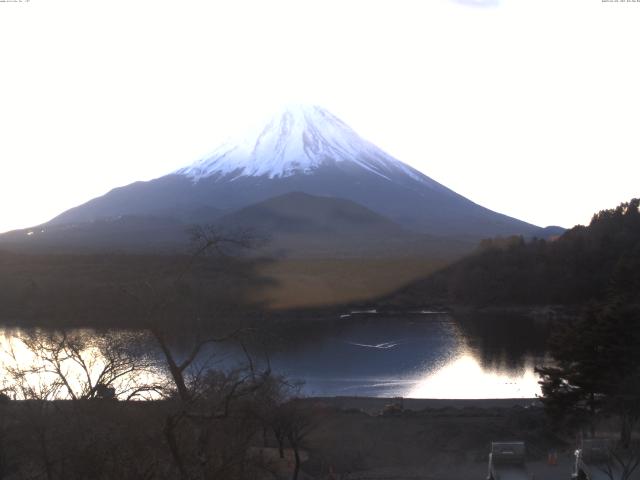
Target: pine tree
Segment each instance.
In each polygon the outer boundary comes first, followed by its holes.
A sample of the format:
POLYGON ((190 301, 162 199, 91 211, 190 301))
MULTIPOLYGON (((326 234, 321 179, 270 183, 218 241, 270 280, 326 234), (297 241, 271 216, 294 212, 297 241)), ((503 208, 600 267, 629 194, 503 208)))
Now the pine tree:
POLYGON ((617 300, 602 306, 591 306, 582 317, 561 327, 552 337, 550 349, 556 364, 537 368, 537 372, 541 377, 542 400, 551 418, 559 425, 570 427, 588 426, 591 434, 595 434, 596 420, 604 415, 617 415, 621 420, 621 440, 623 444, 629 445, 631 431, 640 417, 640 313, 637 308, 617 300))

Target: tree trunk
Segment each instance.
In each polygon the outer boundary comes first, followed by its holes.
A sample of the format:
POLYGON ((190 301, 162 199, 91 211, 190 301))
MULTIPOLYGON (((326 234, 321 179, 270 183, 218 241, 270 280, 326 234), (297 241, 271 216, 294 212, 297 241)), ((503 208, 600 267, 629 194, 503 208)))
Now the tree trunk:
POLYGON ((593 438, 596 436, 596 417, 595 396, 593 393, 590 393, 589 398, 589 410, 590 412, 589 421, 590 437, 593 438))
POLYGON ((168 415, 165 421, 164 432, 170 452, 183 480, 187 480, 189 478, 184 465, 175 434, 175 429, 177 425, 176 417, 172 415, 168 415))
POLYGON ((187 402, 192 398, 186 385, 183 372, 177 364, 162 334, 158 331, 154 329, 152 332, 158 343, 165 357, 171 375, 178 392, 179 397, 183 402, 187 402))
POLYGON ((297 443, 292 445, 294 453, 295 461, 294 473, 293 474, 292 480, 297 480, 300 468, 300 460, 299 451, 297 443))
POLYGON ((635 422, 633 420, 632 416, 626 412, 621 413, 621 420, 620 441, 622 448, 627 449, 630 447, 633 427, 635 422))
POLYGON ((277 431, 274 431, 274 435, 278 444, 278 448, 279 454, 280 459, 284 459, 284 445, 285 435, 277 431))

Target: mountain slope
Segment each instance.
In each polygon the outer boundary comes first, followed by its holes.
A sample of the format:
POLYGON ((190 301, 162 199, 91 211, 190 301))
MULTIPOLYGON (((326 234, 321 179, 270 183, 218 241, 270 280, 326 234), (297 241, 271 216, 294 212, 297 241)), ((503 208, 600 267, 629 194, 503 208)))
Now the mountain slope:
POLYGON ((320 107, 297 106, 286 109, 261 127, 238 140, 224 144, 207 157, 166 176, 147 182, 139 182, 117 189, 61 214, 49 223, 54 224, 76 223, 124 215, 145 215, 166 216, 204 223, 211 218, 194 216, 193 212, 214 208, 228 212, 280 195, 295 191, 321 196, 349 199, 385 216, 406 228, 435 235, 460 236, 472 239, 508 234, 541 235, 543 230, 538 227, 486 209, 459 195, 407 165, 395 159, 359 136, 339 119, 320 107))
POLYGON ((0 235, 0 248, 14 251, 52 253, 87 253, 104 252, 169 253, 182 252, 189 241, 190 237, 185 224, 171 217, 156 217, 148 215, 125 215, 118 217, 105 217, 93 221, 64 224, 49 224, 33 228, 17 230, 0 235))
MULTIPOLYGON (((385 217, 349 200, 315 196, 299 192, 291 192, 243 208, 211 221, 221 231, 231 235, 244 232, 267 241, 258 243, 261 247, 252 250, 252 254, 292 258, 363 258, 375 256, 395 257, 424 256, 436 259, 453 259, 472 250, 472 242, 417 233, 407 230, 385 217)), ((115 218, 107 217, 95 221, 45 226, 13 231, 0 236, 0 247, 22 252, 89 253, 105 252, 172 253, 183 252, 190 242, 190 230, 193 225, 168 217, 127 215, 115 218)), ((204 211, 209 217, 217 212, 204 211)))
POLYGON ((244 176, 275 178, 282 178, 300 174, 310 174, 328 162, 340 164, 346 163, 355 165, 388 180, 401 174, 405 174, 433 188, 443 187, 410 167, 392 158, 367 141, 358 136, 350 127, 327 111, 318 107, 291 106, 269 120, 265 126, 238 139, 225 143, 215 150, 211 155, 177 171, 195 181, 214 176, 221 180, 232 180, 244 176))
POLYGON ((425 256, 442 259, 454 259, 474 248, 472 243, 449 238, 436 237, 409 231, 392 221, 352 201, 336 198, 315 196, 299 192, 292 192, 248 206, 221 218, 217 223, 222 229, 249 230, 258 236, 269 240, 261 252, 270 256, 331 258, 380 257, 396 258, 411 256, 425 256))
POLYGON ((339 235, 352 234, 364 236, 371 235, 404 235, 408 233, 398 225, 384 217, 352 201, 336 198, 315 196, 300 192, 291 192, 243 208, 220 219, 219 223, 223 225, 249 227, 268 233, 289 233, 328 234, 339 235))

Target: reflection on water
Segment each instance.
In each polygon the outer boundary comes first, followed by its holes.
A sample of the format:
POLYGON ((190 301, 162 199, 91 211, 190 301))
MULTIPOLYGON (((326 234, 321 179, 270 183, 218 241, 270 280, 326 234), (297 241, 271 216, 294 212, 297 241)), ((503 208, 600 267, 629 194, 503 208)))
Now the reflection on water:
MULTIPOLYGON (((484 316, 455 317, 439 313, 426 313, 391 316, 365 312, 344 317, 329 325, 323 322, 302 328, 291 327, 277 334, 265 335, 250 348, 256 360, 267 358, 274 371, 305 382, 304 393, 314 395, 400 396, 418 398, 528 398, 540 393, 533 367, 545 358, 546 325, 527 318, 484 316)), ((33 357, 17 340, 22 332, 13 330, 0 330, 0 359, 17 361, 25 366, 33 361, 33 357), (6 357, 12 348, 15 358, 6 357)), ((244 350, 234 345, 215 345, 216 368, 235 365, 245 360, 244 350)), ((149 353, 154 351, 153 345, 148 345, 149 353)))
POLYGON ((317 326, 315 330, 285 332, 281 337, 281 345, 270 353, 272 367, 288 375, 305 381, 305 392, 310 395, 401 396, 419 398, 530 398, 541 392, 533 368, 545 358, 546 325, 527 318, 517 317, 474 316, 454 318, 446 314, 428 313, 398 316, 363 314, 351 317, 349 321, 329 326, 317 326))
POLYGON ((540 393, 538 378, 534 373, 532 364, 527 366, 520 371, 512 372, 505 370, 485 370, 473 355, 467 352, 448 363, 437 371, 427 374, 422 378, 416 381, 410 389, 403 395, 412 398, 451 398, 460 399, 483 398, 532 398, 540 393))

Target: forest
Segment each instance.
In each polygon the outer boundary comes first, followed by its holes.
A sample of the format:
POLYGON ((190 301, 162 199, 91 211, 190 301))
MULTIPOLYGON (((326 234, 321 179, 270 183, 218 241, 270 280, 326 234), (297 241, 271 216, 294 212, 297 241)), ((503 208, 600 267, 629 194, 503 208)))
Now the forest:
POLYGON ((470 305, 478 307, 490 306, 579 305, 592 301, 601 301, 613 295, 623 297, 629 302, 637 302, 640 298, 640 200, 636 198, 612 208, 594 214, 588 226, 576 226, 554 240, 532 239, 527 240, 520 236, 483 240, 476 252, 422 280, 409 285, 382 302, 394 305, 420 305, 434 303, 449 305, 470 305))

